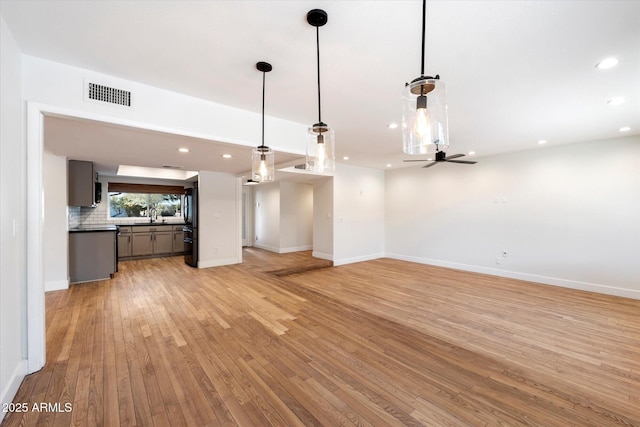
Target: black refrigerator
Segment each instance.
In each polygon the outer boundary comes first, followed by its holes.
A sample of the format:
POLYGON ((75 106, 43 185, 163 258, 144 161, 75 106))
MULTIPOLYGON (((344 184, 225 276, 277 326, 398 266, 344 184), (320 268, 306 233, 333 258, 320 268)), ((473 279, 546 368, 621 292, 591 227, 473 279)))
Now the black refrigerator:
POLYGON ((183 229, 184 235, 185 263, 193 267, 197 267, 198 261, 198 190, 196 186, 185 190, 183 211, 183 215, 185 224, 183 229))

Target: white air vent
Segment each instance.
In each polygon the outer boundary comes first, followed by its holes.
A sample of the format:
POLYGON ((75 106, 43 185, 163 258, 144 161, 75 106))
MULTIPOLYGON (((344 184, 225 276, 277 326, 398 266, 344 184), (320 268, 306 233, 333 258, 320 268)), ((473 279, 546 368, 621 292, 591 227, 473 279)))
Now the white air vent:
POLYGON ((83 81, 84 85, 83 89, 84 95, 84 101, 124 109, 131 111, 135 109, 134 95, 126 81, 113 81, 92 77, 85 77, 83 81))
POLYGON ((95 83, 88 83, 88 99, 104 102, 130 107, 131 105, 131 92, 124 90, 110 87, 95 83))

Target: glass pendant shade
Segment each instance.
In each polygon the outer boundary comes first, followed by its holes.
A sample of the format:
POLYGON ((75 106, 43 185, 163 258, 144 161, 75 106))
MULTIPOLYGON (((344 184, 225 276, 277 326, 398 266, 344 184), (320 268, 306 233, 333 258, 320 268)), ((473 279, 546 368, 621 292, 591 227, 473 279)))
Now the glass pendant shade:
POLYGON ((259 182, 270 182, 274 180, 274 152, 269 147, 263 146, 259 146, 252 150, 252 180, 259 182))
POLYGON ((402 117, 403 149, 404 153, 412 155, 431 154, 438 150, 441 151, 449 145, 448 136, 447 109, 444 83, 437 77, 421 77, 406 85, 403 94, 403 113, 402 117))
POLYGON ((323 123, 318 123, 309 128, 307 132, 306 151, 306 170, 318 173, 333 171, 335 167, 335 132, 323 123))

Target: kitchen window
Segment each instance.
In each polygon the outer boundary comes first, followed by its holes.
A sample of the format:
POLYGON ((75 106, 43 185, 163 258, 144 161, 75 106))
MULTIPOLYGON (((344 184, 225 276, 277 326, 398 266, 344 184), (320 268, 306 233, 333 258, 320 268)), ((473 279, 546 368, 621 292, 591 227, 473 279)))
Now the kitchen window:
POLYGON ((181 216, 182 210, 182 200, 184 191, 184 187, 173 186, 137 184, 109 183, 109 218, 168 217, 172 217, 181 216))

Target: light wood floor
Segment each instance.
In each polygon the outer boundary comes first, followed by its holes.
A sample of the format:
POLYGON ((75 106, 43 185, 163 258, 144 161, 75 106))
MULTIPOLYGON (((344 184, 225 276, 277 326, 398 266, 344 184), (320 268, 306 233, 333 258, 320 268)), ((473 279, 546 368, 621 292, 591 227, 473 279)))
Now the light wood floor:
POLYGON ((640 301, 595 294, 386 259, 334 267, 311 257, 309 252, 280 255, 246 248, 242 265, 195 270, 185 265, 181 257, 123 262, 114 280, 79 285, 47 294, 47 367, 25 379, 14 403, 60 403, 61 412, 8 413, 3 425, 205 426, 228 425, 254 426, 339 425, 378 426, 422 425, 439 426, 640 426, 640 301), (65 402, 72 404, 72 411, 63 413, 65 402))

